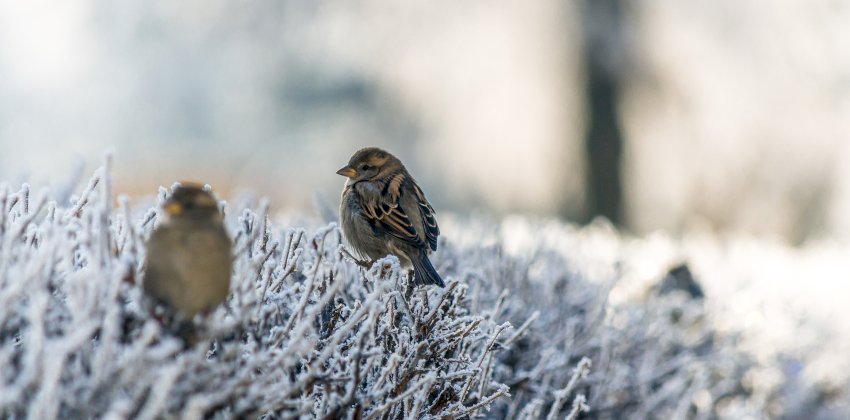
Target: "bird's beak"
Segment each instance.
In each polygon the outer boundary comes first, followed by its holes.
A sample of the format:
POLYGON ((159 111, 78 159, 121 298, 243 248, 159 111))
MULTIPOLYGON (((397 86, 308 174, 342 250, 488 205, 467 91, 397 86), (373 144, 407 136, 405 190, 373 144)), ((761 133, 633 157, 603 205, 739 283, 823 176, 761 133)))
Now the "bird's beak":
POLYGON ((163 207, 167 215, 174 217, 179 215, 183 211, 183 206, 179 203, 175 201, 167 201, 163 207))
POLYGON ((337 171, 336 173, 343 176, 350 178, 355 178, 353 177, 357 176, 357 171, 349 166, 345 166, 337 171))

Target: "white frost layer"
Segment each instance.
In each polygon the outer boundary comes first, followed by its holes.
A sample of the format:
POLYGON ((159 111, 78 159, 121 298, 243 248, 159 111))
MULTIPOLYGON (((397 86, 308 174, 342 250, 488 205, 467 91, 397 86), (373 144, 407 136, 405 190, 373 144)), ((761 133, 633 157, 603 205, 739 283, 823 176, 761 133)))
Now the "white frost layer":
POLYGON ((594 418, 705 418, 812 413, 827 418, 846 414, 845 377, 828 370, 844 340, 836 315, 841 315, 839 280, 820 280, 842 265, 840 247, 826 246, 798 250, 739 240, 724 244, 698 237, 677 242, 661 235, 631 240, 600 224, 585 228, 515 217, 502 220, 441 218, 444 235, 434 261, 448 287, 408 290, 406 274, 391 255, 364 271, 340 255, 340 231, 332 224, 312 230, 271 221, 268 202, 239 201, 222 205, 234 244, 235 270, 228 304, 198 323, 206 338, 186 350, 145 312, 139 282, 143 274, 144 242, 156 224, 157 210, 121 199, 113 206, 106 167, 69 203, 57 203, 25 186, 16 190, 0 185, 0 413, 4 417, 57 418, 259 417, 412 417, 577 418, 583 411, 594 418), (653 287, 671 264, 686 260, 706 293, 704 301, 680 292, 661 294, 653 287), (820 292, 817 283, 837 288, 820 292))

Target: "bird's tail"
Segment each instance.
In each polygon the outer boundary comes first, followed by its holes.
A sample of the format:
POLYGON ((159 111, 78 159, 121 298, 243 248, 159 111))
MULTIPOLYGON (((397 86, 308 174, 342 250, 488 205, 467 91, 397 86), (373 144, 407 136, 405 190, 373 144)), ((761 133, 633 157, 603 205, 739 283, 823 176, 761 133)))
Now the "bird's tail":
POLYGON ((445 286, 441 277, 433 266, 425 252, 420 252, 418 258, 412 258, 412 264, 414 269, 415 283, 417 285, 426 285, 433 284, 441 287, 445 286))

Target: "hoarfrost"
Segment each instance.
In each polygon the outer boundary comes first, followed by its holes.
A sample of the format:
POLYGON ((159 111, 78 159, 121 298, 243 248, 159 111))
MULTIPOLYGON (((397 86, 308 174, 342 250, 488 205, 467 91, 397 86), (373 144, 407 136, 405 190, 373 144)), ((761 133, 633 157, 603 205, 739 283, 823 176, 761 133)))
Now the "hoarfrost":
MULTIPOLYGON (((157 209, 133 206, 124 196, 113 209, 108 167, 100 168, 68 206, 31 193, 28 184, 15 191, 0 186, 0 390, 0 416, 18 418, 257 418, 441 418, 472 417, 511 418, 618 418, 623 417, 706 418, 759 413, 781 390, 781 381, 754 392, 747 376, 761 371, 751 357, 737 349, 735 331, 717 331, 702 302, 680 293, 650 294, 640 299, 608 300, 621 275, 620 265, 602 257, 566 255, 562 249, 585 234, 562 227, 524 227, 515 221, 502 225, 478 219, 457 235, 482 240, 444 240, 433 261, 447 280, 446 288, 413 288, 395 257, 387 256, 365 271, 344 256, 340 232, 334 223, 315 229, 280 225, 269 216, 270 202, 222 204, 234 245, 234 270, 229 301, 206 319, 195 320, 204 326, 204 339, 186 350, 145 312, 139 282, 143 275, 144 243, 157 222, 157 209), (498 237, 505 232, 525 238, 508 244, 498 237), (486 232, 497 232, 495 240, 484 240, 486 232)), ((608 236, 596 235, 597 248, 612 250, 608 236)), ((164 200, 170 191, 161 188, 157 200, 164 200)))

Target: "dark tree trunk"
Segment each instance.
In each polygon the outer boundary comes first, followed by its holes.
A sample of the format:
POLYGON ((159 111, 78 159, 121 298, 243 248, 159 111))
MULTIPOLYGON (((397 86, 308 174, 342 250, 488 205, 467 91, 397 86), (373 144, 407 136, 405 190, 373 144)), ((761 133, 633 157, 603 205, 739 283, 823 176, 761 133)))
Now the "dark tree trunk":
POLYGON ((583 50, 583 59, 586 81, 586 120, 585 143, 587 158, 586 190, 588 198, 588 218, 602 215, 618 226, 623 222, 623 198, 621 178, 621 166, 623 142, 618 107, 623 78, 627 65, 626 51, 623 33, 624 20, 621 0, 585 0, 583 4, 582 17, 584 41, 583 50))

